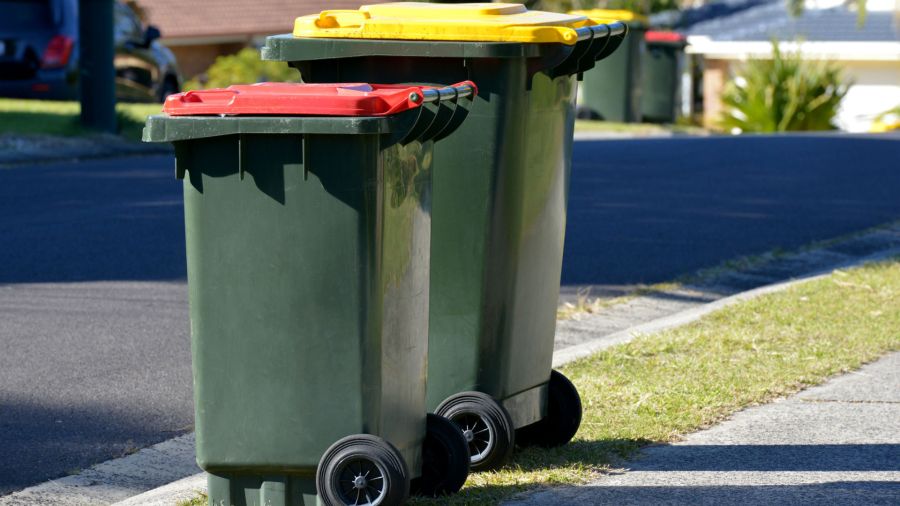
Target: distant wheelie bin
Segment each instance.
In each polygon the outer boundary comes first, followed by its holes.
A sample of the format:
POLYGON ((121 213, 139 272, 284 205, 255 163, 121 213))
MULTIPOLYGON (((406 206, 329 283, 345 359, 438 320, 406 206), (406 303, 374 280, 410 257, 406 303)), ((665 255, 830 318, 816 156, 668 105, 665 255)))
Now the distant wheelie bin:
POLYGON ((578 113, 580 118, 619 122, 637 123, 642 121, 642 96, 645 80, 642 76, 642 61, 646 48, 644 35, 648 22, 647 17, 625 10, 592 9, 571 12, 607 22, 616 21, 625 22, 628 26, 628 33, 620 49, 604 61, 597 64, 593 70, 585 73, 578 113))
POLYGON ((312 505, 400 504, 410 491, 431 495, 457 491, 468 475, 469 453, 463 434, 453 422, 426 412, 426 355, 433 161, 433 140, 449 134, 463 120, 475 89, 471 82, 444 88, 350 84, 322 85, 265 83, 177 94, 166 99, 164 114, 147 119, 144 141, 174 143, 177 177, 183 179, 194 385, 197 462, 208 474, 210 504, 283 506, 312 505))
POLYGON ((490 469, 501 465, 513 449, 518 428, 521 443, 563 445, 574 436, 580 423, 581 405, 577 391, 563 375, 551 371, 562 257, 578 75, 615 51, 627 31, 623 23, 598 24, 587 17, 532 11, 519 4, 451 4, 389 3, 362 7, 354 11, 328 11, 295 19, 294 33, 268 37, 262 52, 264 59, 287 62, 300 70, 303 81, 321 83, 355 80, 430 84, 470 79, 478 83, 479 94, 472 102, 456 106, 468 108, 469 116, 456 132, 435 145, 433 216, 427 402, 430 409, 459 423, 469 441, 473 470, 490 469))
POLYGON ((682 34, 675 32, 650 30, 645 33, 646 51, 642 60, 642 76, 643 84, 641 104, 643 121, 658 123, 674 123, 678 116, 678 108, 680 101, 679 92, 681 88, 681 75, 684 65, 684 50, 686 46, 686 39, 682 34))

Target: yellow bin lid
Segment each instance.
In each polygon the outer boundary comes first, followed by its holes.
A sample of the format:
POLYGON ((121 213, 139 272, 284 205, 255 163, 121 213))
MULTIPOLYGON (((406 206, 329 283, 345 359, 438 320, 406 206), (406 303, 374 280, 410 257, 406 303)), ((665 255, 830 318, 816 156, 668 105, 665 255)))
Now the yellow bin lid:
POLYGON ((594 9, 588 10, 578 10, 570 11, 570 14, 585 16, 597 22, 605 22, 616 21, 641 23, 645 25, 649 23, 648 17, 626 10, 594 9))
POLYGON ((317 15, 299 17, 295 21, 293 36, 305 38, 340 38, 441 41, 461 41, 576 44, 578 37, 575 29, 597 24, 585 16, 538 11, 530 11, 522 4, 498 3, 436 4, 420 2, 397 2, 363 6, 356 10, 326 10, 317 15))

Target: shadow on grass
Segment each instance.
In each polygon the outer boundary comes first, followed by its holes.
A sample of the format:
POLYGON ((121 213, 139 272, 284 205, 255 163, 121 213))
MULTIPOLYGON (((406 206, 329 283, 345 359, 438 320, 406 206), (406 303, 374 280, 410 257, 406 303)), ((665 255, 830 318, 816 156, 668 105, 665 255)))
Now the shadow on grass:
POLYGON ((586 487, 576 496, 557 497, 551 494, 547 497, 542 496, 539 500, 546 504, 605 504, 621 506, 641 506, 651 504, 665 504, 671 506, 720 505, 769 504, 817 506, 824 504, 838 504, 844 506, 896 505, 900 487, 900 483, 856 480, 846 480, 821 483, 778 485, 742 485, 736 484, 696 486, 620 486, 586 487))
POLYGON ((600 440, 577 440, 567 445, 555 448, 517 447, 512 459, 508 464, 495 473, 471 474, 468 486, 454 496, 431 499, 416 498, 410 503, 417 505, 445 505, 496 504, 518 493, 554 485, 570 485, 579 483, 571 475, 577 472, 582 478, 584 474, 577 471, 585 468, 598 471, 613 467, 620 461, 634 457, 641 448, 650 445, 654 442, 646 439, 602 439, 600 440), (531 483, 527 474, 540 471, 543 475, 537 482, 531 483), (487 478, 488 483, 483 484, 476 483, 478 477, 487 478), (512 476, 504 477, 505 473, 514 473, 522 476, 516 477, 512 476), (502 483, 513 480, 512 484, 502 483))
MULTIPOLYGON (((630 471, 675 473, 694 472, 759 472, 774 473, 795 472, 804 473, 837 472, 848 473, 900 471, 900 463, 896 459, 900 446, 895 444, 879 444, 701 445, 659 445, 645 450, 643 458, 635 459, 637 452, 654 443, 644 439, 615 439, 592 441, 578 441, 563 447, 550 449, 532 448, 519 448, 512 461, 495 478, 509 471, 519 474, 524 482, 527 473, 535 471, 550 471, 543 481, 533 484, 487 484, 467 487, 458 495, 437 500, 415 500, 414 504, 496 504, 524 491, 548 488, 557 485, 578 485, 578 480, 567 479, 567 471, 574 468, 609 469, 626 460, 630 471)), ((553 490, 542 496, 538 503, 560 504, 590 496, 593 504, 647 504, 655 502, 653 498, 668 497, 677 490, 688 488, 682 482, 677 486, 633 486, 626 488, 611 486, 582 488, 577 497, 568 492, 558 495, 553 490)), ((888 496, 896 497, 897 483, 887 487, 876 482, 862 482, 852 491, 859 504, 873 504, 888 496)), ((768 487, 756 485, 741 490, 742 495, 776 499, 774 503, 789 503, 777 499, 803 495, 808 492, 789 486, 768 487)), ((728 485, 695 487, 711 498, 725 497, 728 485)), ((674 504, 721 504, 729 501, 706 501, 687 493, 674 504)))

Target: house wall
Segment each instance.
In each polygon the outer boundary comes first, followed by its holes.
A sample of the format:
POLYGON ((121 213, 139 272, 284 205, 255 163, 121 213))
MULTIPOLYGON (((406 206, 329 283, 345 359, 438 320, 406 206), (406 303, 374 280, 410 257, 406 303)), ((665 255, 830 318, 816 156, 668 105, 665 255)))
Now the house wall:
MULTIPOLYGON (((840 63, 844 70, 846 78, 854 83, 844 100, 835 122, 840 129, 852 132, 867 132, 871 126, 874 116, 900 104, 900 64, 895 61, 841 61, 840 63)), ((722 111, 721 95, 725 84, 733 76, 739 62, 734 60, 716 59, 705 59, 705 67, 703 77, 703 125, 714 128, 722 111)))
POLYGON ((705 59, 704 63, 702 88, 703 92, 703 125, 708 128, 713 128, 717 127, 723 109, 721 99, 722 93, 725 85, 731 77, 731 61, 718 59, 705 59))
POLYGON ((843 130, 854 132, 864 132, 869 130, 875 116, 889 109, 900 105, 900 62, 844 62, 845 76, 855 82, 842 102, 841 110, 837 119, 838 126, 843 130))

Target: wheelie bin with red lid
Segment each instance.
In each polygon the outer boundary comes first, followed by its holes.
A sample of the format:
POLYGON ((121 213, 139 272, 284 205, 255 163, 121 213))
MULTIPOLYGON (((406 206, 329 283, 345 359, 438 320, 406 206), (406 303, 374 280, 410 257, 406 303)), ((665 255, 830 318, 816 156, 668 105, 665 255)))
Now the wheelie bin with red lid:
POLYGON ((561 375, 551 370, 562 256, 578 76, 616 49, 627 31, 624 23, 597 23, 587 17, 527 10, 521 3, 433 4, 410 2, 363 6, 355 11, 328 11, 295 19, 294 33, 268 37, 262 52, 264 59, 286 62, 300 70, 304 82, 335 82, 343 80, 371 80, 394 83, 440 83, 471 79, 479 85, 478 97, 464 105, 470 115, 457 131, 436 144, 434 184, 428 374, 428 407, 458 422, 469 439, 473 470, 499 467, 512 451, 518 429, 521 441, 549 445, 566 444, 580 424, 581 408, 577 390, 561 375))
POLYGON ((466 116, 459 104, 470 100, 476 89, 470 82, 443 89, 417 86, 265 84, 182 93, 167 98, 163 115, 149 118, 144 130, 144 141, 175 143, 176 175, 183 180, 196 420, 197 461, 208 474, 210 504, 284 506, 309 505, 400 504, 412 490, 431 495, 457 491, 466 479, 469 456, 463 434, 451 421, 426 414, 425 393, 430 235, 434 139, 451 132, 466 116))
POLYGON ((679 92, 681 88, 681 75, 684 66, 685 48, 687 44, 685 36, 677 32, 650 30, 645 33, 646 51, 642 61, 642 78, 644 82, 642 93, 642 114, 644 122, 667 123, 675 123, 678 116, 678 110, 680 102, 679 92))

